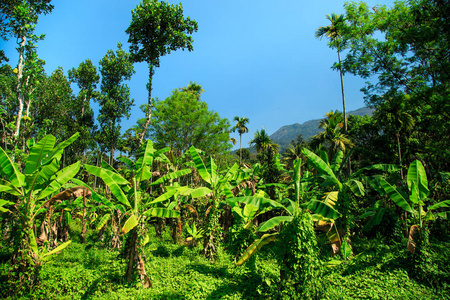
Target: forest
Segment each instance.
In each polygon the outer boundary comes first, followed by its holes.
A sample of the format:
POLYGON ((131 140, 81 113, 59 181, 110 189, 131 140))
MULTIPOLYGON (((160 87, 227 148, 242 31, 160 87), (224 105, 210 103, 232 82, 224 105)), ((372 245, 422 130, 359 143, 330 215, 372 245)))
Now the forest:
POLYGON ((152 97, 155 73, 164 66, 160 59, 178 50, 194 51, 194 33, 201 29, 196 21, 184 15, 182 5, 156 0, 144 0, 132 10, 129 28, 123 28, 128 36, 129 50, 120 42, 96 64, 88 58, 65 74, 61 67, 46 75, 37 44, 46 37, 35 33, 37 22, 55 8, 51 0, 4 0, 0 5, 0 33, 4 43, 17 43, 17 57, 10 57, 0 48, 0 297, 7 299, 414 299, 450 299, 449 247, 450 169, 450 19, 450 3, 446 0, 410 0, 372 7, 363 2, 345 2, 344 13, 324 15, 323 26, 312 32, 337 59, 332 68, 340 78, 341 94, 335 96, 343 110, 330 110, 319 123, 320 133, 305 141, 300 134, 283 152, 263 128, 249 133, 250 118, 238 115, 231 121, 212 111, 202 99, 203 87, 192 80, 186 87, 175 87, 166 99, 152 97), (131 117, 132 100, 127 82, 134 75, 137 62, 148 66, 147 103, 140 107, 145 116, 124 132, 120 122, 131 117), (375 110, 370 116, 347 115, 344 84, 346 73, 367 80, 362 88, 366 105, 375 110), (243 134, 254 134, 249 144, 256 154, 242 144, 243 134))

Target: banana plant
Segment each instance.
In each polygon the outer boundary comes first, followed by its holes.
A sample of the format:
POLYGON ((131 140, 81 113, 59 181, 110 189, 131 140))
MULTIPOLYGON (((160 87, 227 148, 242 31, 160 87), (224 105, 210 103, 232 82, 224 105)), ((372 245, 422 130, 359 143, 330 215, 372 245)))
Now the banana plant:
POLYGON ((52 202, 51 197, 60 190, 62 186, 76 175, 80 168, 80 162, 75 163, 60 170, 60 162, 63 150, 78 138, 78 132, 67 140, 56 145, 56 138, 51 135, 47 135, 34 145, 29 144, 30 148, 23 173, 2 148, 0 148, 0 173, 4 179, 0 179, 0 192, 4 192, 16 197, 15 201, 0 200, 1 211, 9 212, 20 227, 19 231, 21 235, 20 242, 16 245, 14 258, 19 259, 13 264, 19 266, 16 272, 26 274, 25 269, 34 268, 31 278, 21 278, 22 282, 27 280, 31 286, 35 281, 40 267, 49 258, 69 245, 69 241, 58 246, 56 251, 48 251, 45 247, 38 247, 36 240, 35 225, 36 217, 47 210, 52 202))
POLYGON ((213 258, 216 251, 215 248, 215 241, 218 237, 219 233, 219 223, 218 217, 221 200, 233 197, 232 189, 235 187, 230 183, 236 179, 239 167, 236 163, 224 173, 219 173, 217 166, 212 157, 208 157, 208 162, 206 165, 200 155, 201 151, 192 146, 191 146, 189 150, 198 172, 201 177, 208 185, 211 203, 208 209, 208 215, 207 225, 205 229, 203 253, 206 257, 213 258))
POLYGON ((423 210, 425 203, 428 199, 429 194, 428 183, 426 173, 422 163, 418 160, 414 160, 409 166, 407 174, 407 185, 408 191, 404 192, 399 188, 391 184, 385 178, 380 178, 378 182, 384 192, 394 203, 405 211, 413 215, 418 221, 418 225, 412 225, 409 234, 408 249, 413 253, 415 252, 417 239, 414 237, 417 232, 419 235, 419 240, 421 240, 421 233, 424 227, 424 220, 430 220, 435 219, 431 211, 438 209, 443 209, 448 211, 450 207, 450 200, 445 200, 427 207, 428 211, 423 210))
POLYGON ((317 218, 328 220, 337 219, 340 215, 331 205, 326 202, 308 198, 304 189, 308 183, 307 177, 301 178, 301 158, 294 161, 293 179, 294 193, 291 199, 285 199, 286 206, 281 203, 275 201, 267 198, 251 196, 226 199, 231 203, 239 202, 237 203, 251 204, 260 210, 270 207, 282 209, 282 215, 274 217, 259 225, 255 232, 265 233, 247 248, 241 257, 236 263, 238 267, 246 262, 265 245, 276 240, 279 232, 267 233, 271 231, 276 227, 286 222, 290 222, 311 210, 317 218))
MULTIPOLYGON (((142 248, 148 240, 143 232, 146 219, 151 217, 170 218, 175 218, 179 216, 179 212, 170 209, 159 207, 153 205, 164 200, 154 199, 141 187, 146 185, 152 176, 151 168, 154 160, 163 153, 169 151, 169 147, 159 150, 154 149, 152 141, 149 140, 142 150, 139 157, 136 162, 126 157, 117 158, 128 166, 129 173, 126 180, 117 170, 105 163, 100 167, 85 165, 86 170, 90 173, 101 178, 109 188, 112 194, 115 198, 125 209, 125 214, 129 216, 125 222, 121 230, 123 234, 130 232, 129 241, 129 247, 126 254, 127 268, 125 275, 128 281, 132 281, 133 275, 136 270, 145 289, 152 286, 149 277, 147 276, 141 254, 142 248)), ((185 175, 191 172, 190 168, 173 172, 165 175, 152 184, 156 184, 185 175)))

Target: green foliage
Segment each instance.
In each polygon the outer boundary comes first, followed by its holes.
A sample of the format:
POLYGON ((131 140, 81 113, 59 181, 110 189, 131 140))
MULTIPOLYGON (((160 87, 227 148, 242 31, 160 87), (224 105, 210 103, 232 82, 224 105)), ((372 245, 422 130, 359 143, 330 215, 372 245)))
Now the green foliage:
POLYGON ((301 213, 290 222, 283 225, 278 236, 279 246, 277 258, 281 268, 280 273, 281 277, 280 296, 284 299, 315 299, 320 298, 321 282, 321 263, 319 259, 316 238, 313 227, 313 223, 309 213, 301 213))
POLYGON ((50 208, 53 202, 47 198, 57 193, 62 186, 76 175, 80 167, 80 162, 68 166, 59 171, 61 157, 65 148, 78 138, 78 133, 69 139, 55 146, 56 139, 53 135, 48 135, 31 147, 23 173, 4 151, 0 147, 0 162, 1 168, 0 173, 5 179, 0 179, 0 190, 13 196, 14 201, 2 201, 2 211, 10 213, 14 221, 14 238, 18 238, 19 242, 15 242, 14 249, 14 255, 11 261, 13 267, 12 280, 17 280, 17 291, 25 287, 30 287, 36 283, 41 266, 55 254, 65 248, 70 242, 63 243, 53 250, 48 251, 48 244, 38 248, 35 233, 35 222, 38 215, 50 208), (11 209, 4 208, 3 206, 11 207, 11 209))
POLYGON ((176 157, 180 156, 186 152, 191 146, 201 149, 211 155, 215 155, 224 153, 230 149, 229 136, 229 131, 230 125, 227 119, 221 118, 217 112, 210 111, 206 102, 200 100, 200 96, 201 92, 196 93, 187 89, 186 91, 180 90, 174 90, 171 96, 161 101, 155 101, 153 104, 152 122, 149 128, 150 134, 155 143, 159 147, 171 147, 176 157))

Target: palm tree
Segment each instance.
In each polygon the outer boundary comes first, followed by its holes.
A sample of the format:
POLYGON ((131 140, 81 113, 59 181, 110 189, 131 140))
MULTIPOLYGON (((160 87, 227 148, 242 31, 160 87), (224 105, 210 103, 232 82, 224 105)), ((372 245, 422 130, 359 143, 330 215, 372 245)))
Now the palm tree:
POLYGON ((242 162, 242 134, 246 133, 250 130, 245 125, 249 123, 249 119, 245 117, 241 117, 235 116, 233 120, 234 121, 236 121, 236 123, 234 127, 233 128, 233 132, 238 131, 240 138, 240 166, 242 162))
POLYGON ((325 146, 328 150, 329 157, 333 157, 335 153, 339 150, 346 151, 350 147, 354 145, 347 136, 347 135, 341 132, 343 126, 342 122, 344 118, 342 113, 336 110, 335 112, 331 111, 326 114, 326 118, 320 120, 319 126, 323 131, 312 137, 311 146, 317 149, 321 145, 325 146))
POLYGON ((325 17, 331 22, 331 25, 319 27, 315 34, 315 38, 322 39, 323 35, 330 39, 329 46, 337 48, 339 66, 338 66, 340 74, 341 84, 341 88, 343 105, 344 123, 344 133, 347 133, 347 118, 345 102, 344 84, 343 79, 343 74, 341 65, 341 61, 340 52, 343 46, 341 38, 341 29, 344 24, 345 20, 344 15, 338 15, 334 13, 325 17))
MULTIPOLYGON (((396 137, 397 142, 399 165, 402 166, 402 156, 400 138, 401 132, 404 132, 406 134, 410 132, 414 129, 415 124, 414 119, 407 111, 405 98, 408 97, 403 95, 399 97, 392 97, 385 100, 385 102, 380 105, 374 113, 374 117, 377 123, 385 132, 389 132, 393 133, 396 137)), ((403 179, 403 169, 401 169, 401 176, 403 179)))

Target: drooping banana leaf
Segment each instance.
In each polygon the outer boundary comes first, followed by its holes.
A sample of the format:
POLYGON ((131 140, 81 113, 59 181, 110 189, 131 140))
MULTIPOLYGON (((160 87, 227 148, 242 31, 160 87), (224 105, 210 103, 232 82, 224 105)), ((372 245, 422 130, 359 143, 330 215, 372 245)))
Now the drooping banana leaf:
POLYGON ((284 222, 289 222, 293 220, 293 216, 276 216, 262 223, 261 224, 257 229, 256 231, 259 232, 265 232, 272 229, 277 226, 284 222))
POLYGON ((131 230, 138 225, 138 219, 137 219, 135 214, 132 214, 128 220, 125 223, 121 231, 124 234, 128 233, 131 230))
POLYGON ((66 248, 71 242, 71 240, 68 241, 60 245, 54 249, 42 255, 42 260, 46 261, 50 260, 52 255, 56 254, 66 248))
POLYGON ((303 209, 307 209, 316 214, 320 215, 325 218, 336 219, 340 217, 340 214, 331 206, 321 201, 313 200, 311 200, 306 203, 300 205, 303 209))
POLYGON ((398 190, 384 179, 385 178, 379 178, 379 183, 383 189, 387 194, 390 198, 392 200, 400 207, 406 211, 411 213, 414 214, 415 212, 411 207, 408 202, 398 190))
POLYGON ((352 179, 348 181, 344 184, 357 196, 363 196, 365 195, 365 191, 364 186, 359 180, 352 179))
POLYGON ((118 158, 117 156, 117 160, 121 161, 127 165, 128 165, 130 169, 135 169, 135 164, 132 160, 127 157, 123 156, 119 156, 118 158))
POLYGON ((211 176, 206 167, 198 152, 198 150, 192 146, 191 146, 189 150, 190 153, 195 164, 196 168, 203 180, 207 181, 206 182, 211 184, 211 176))
POLYGON ((340 191, 342 189, 342 185, 336 177, 334 173, 327 163, 323 161, 320 157, 306 148, 303 148, 302 151, 308 159, 308 163, 312 165, 319 173, 325 174, 329 180, 333 183, 338 185, 340 191))
POLYGON ((432 210, 440 208, 448 208, 446 209, 450 208, 450 200, 446 200, 442 201, 428 207, 428 210, 432 210))
POLYGON ((275 233, 271 234, 264 234, 261 238, 257 240, 249 246, 241 257, 235 265, 240 266, 250 259, 260 248, 269 243, 275 240, 278 233, 275 233))
POLYGON ((129 183, 123 177, 116 173, 100 168, 89 165, 85 165, 86 170, 90 173, 102 178, 106 185, 110 188, 111 192, 117 199, 121 203, 125 205, 130 208, 132 208, 124 192, 119 185, 119 184, 124 182, 129 183), (119 182, 118 184, 117 179, 119 182))
POLYGON ((172 210, 164 208, 156 207, 155 208, 151 208, 145 212, 143 214, 149 217, 170 218, 175 218, 179 217, 179 212, 177 211, 172 210))
POLYGON ((105 214, 98 223, 96 227, 96 230, 99 230, 104 227, 108 220, 110 219, 111 215, 112 214, 105 214))
POLYGON ((259 197, 253 196, 246 196, 242 197, 238 197, 230 198, 226 199, 227 202, 231 204, 235 204, 237 202, 247 204, 251 204, 260 209, 260 210, 268 206, 270 206, 274 208, 282 208, 287 209, 282 204, 273 200, 266 198, 259 197))
POLYGON ((0 212, 12 212, 8 209, 4 208, 4 206, 14 205, 14 203, 12 202, 0 199, 0 212))
POLYGON ((181 170, 169 173, 163 176, 157 180, 150 184, 150 185, 154 185, 159 184, 165 181, 178 178, 180 177, 191 173, 191 169, 185 169, 181 170))
POLYGON ((15 186, 17 188, 24 186, 25 182, 25 177, 18 169, 17 165, 13 162, 2 148, 0 148, 0 174, 4 174, 11 184, 15 186))

